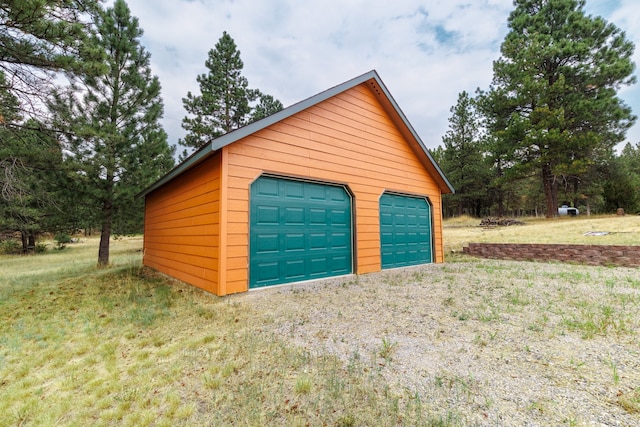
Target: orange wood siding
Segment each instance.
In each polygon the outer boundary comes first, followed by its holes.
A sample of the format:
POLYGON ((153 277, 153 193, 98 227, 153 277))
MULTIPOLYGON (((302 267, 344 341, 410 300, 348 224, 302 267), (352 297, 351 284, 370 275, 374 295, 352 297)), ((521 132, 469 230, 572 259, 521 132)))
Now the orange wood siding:
POLYGON ((146 196, 144 244, 144 264, 155 269, 215 294, 219 293, 219 277, 220 207, 221 165, 220 156, 216 155, 146 196))
POLYGON ((423 165, 426 155, 414 152, 366 85, 361 84, 223 148, 228 174, 226 205, 228 209, 226 226, 227 230, 226 269, 226 294, 248 290, 249 215, 249 185, 264 172, 347 184, 354 194, 355 227, 356 235, 355 256, 358 274, 379 271, 381 267, 380 252, 378 200, 384 191, 391 191, 428 196, 432 205, 435 262, 443 262, 441 199, 440 190, 423 165))

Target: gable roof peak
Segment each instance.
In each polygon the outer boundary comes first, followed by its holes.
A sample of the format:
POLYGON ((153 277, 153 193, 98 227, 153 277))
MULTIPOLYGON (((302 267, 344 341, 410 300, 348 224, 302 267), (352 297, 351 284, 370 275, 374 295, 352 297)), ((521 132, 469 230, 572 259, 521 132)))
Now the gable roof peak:
POLYGON ((138 196, 144 196, 195 166, 222 148, 324 101, 361 84, 366 84, 381 104, 401 133, 421 159, 422 163, 432 176, 438 185, 442 193, 453 193, 454 189, 445 176, 412 126, 386 87, 376 70, 374 69, 296 103, 278 112, 211 140, 210 142, 198 150, 151 186, 141 192, 138 196))

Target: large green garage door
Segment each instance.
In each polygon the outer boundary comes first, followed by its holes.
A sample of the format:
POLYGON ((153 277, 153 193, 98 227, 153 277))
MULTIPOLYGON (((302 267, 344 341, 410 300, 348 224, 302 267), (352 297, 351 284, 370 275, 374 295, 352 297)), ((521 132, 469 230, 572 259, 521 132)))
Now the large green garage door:
POLYGON ((258 179, 251 185, 250 218, 250 288, 260 287, 291 282, 352 273, 352 241, 351 198, 344 187, 310 182, 270 177, 266 176, 258 179))
POLYGON ((430 206, 425 198, 393 194, 384 192, 380 199, 381 260, 383 269, 428 263, 432 262, 431 210, 430 206))

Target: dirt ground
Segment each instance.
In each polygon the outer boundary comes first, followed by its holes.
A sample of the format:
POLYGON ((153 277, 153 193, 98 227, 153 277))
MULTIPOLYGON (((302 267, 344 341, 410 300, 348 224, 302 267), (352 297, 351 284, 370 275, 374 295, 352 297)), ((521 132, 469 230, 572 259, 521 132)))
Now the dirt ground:
POLYGON ((234 298, 250 305, 269 320, 263 325, 263 332, 276 334, 313 353, 329 352, 348 362, 356 360, 381 371, 390 386, 404 395, 417 395, 431 411, 469 424, 490 425, 592 425, 625 426, 640 425, 640 270, 633 269, 469 259, 459 262, 423 266, 252 291, 234 298))

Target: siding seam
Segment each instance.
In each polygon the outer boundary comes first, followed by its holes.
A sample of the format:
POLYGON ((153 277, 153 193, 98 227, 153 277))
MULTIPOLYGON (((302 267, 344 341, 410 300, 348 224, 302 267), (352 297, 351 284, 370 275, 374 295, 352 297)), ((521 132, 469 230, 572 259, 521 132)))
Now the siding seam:
POLYGON ((229 178, 228 175, 228 147, 224 147, 221 152, 220 167, 220 186, 219 233, 219 245, 218 268, 218 288, 216 294, 220 296, 226 295, 227 281, 227 242, 228 244, 227 227, 228 185, 229 178))

